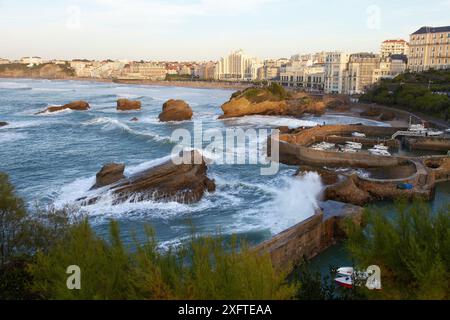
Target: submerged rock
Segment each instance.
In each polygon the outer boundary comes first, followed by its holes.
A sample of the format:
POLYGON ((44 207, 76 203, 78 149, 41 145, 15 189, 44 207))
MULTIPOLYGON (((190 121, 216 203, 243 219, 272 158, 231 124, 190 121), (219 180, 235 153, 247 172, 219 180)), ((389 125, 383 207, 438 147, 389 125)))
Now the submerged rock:
POLYGON ((140 120, 136 117, 134 117, 129 121, 136 122, 140 120))
POLYGON ((68 109, 78 111, 85 111, 90 109, 90 107, 88 103, 84 101, 76 101, 69 103, 62 106, 51 106, 46 109, 36 114, 40 114, 48 112, 55 112, 64 110, 68 109))
POLYGON ((2 127, 8 125, 8 123, 6 122, 0 122, 0 127, 2 127))
MULTIPOLYGON (((215 182, 207 177, 207 166, 205 161, 201 154, 195 151, 184 152, 184 157, 189 157, 189 163, 175 164, 171 159, 166 162, 151 168, 144 170, 129 177, 114 182, 109 189, 104 192, 111 193, 115 196, 114 204, 119 204, 126 201, 137 202, 148 200, 169 202, 173 201, 190 204, 200 201, 206 191, 211 192, 215 191, 215 182), (194 163, 195 158, 198 163, 194 163)), ((103 178, 106 176, 117 178, 121 171, 118 167, 104 168, 97 174, 103 178)), ((80 199, 83 205, 87 205, 95 203, 102 196, 100 195, 94 198, 89 198, 80 199)))
POLYGON ((175 100, 171 99, 164 103, 162 111, 159 115, 159 120, 164 122, 171 121, 179 121, 192 120, 193 112, 191 108, 185 101, 181 100, 175 100))
POLYGON ((124 174, 125 165, 123 164, 110 163, 102 167, 102 169, 97 173, 96 178, 96 184, 91 188, 93 189, 103 187, 114 183, 120 180, 125 178, 124 174))
POLYGON ((120 111, 124 111, 141 110, 141 108, 142 106, 140 101, 134 101, 126 99, 120 99, 118 100, 117 101, 117 110, 120 111))

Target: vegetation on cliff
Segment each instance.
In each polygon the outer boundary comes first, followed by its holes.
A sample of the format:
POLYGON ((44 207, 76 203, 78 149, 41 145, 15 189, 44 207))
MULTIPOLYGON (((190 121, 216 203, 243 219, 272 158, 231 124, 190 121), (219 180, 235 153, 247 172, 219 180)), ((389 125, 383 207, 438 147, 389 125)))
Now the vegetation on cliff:
POLYGON ((230 100, 235 99, 244 98, 248 100, 253 103, 258 103, 266 101, 282 101, 288 99, 288 92, 280 85, 276 83, 272 83, 271 85, 263 87, 251 87, 246 89, 242 91, 237 91, 232 95, 230 100))
POLYGON ((432 70, 422 73, 408 73, 402 74, 391 80, 386 79, 382 81, 361 97, 360 101, 367 102, 372 102, 384 105, 401 107, 411 111, 418 111, 448 120, 450 117, 450 98, 448 95, 450 91, 450 70, 432 70))
POLYGON ((99 237, 84 218, 75 219, 68 210, 44 212, 34 215, 28 214, 21 199, 17 197, 6 175, 0 174, 0 300, 5 299, 288 299, 293 298, 296 290, 295 286, 286 282, 286 274, 274 270, 269 255, 260 255, 241 243, 238 248, 236 239, 227 245, 220 237, 193 237, 189 243, 175 251, 160 252, 151 227, 146 227, 146 240, 135 242, 133 250, 122 244, 118 222, 111 221, 108 241, 99 237), (69 276, 66 272, 67 266, 78 265, 81 269, 81 290, 68 290, 66 283, 69 276))

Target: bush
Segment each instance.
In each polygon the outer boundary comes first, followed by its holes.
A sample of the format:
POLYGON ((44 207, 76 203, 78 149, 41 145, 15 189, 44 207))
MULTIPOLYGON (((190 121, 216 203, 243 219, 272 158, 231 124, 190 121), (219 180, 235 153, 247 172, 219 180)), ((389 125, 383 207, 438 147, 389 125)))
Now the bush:
POLYGON ((436 214, 432 214, 430 207, 422 202, 417 202, 409 206, 404 202, 398 202, 396 206, 396 213, 394 217, 389 217, 379 210, 367 209, 364 218, 367 228, 363 228, 356 225, 349 225, 349 238, 347 242, 347 247, 351 254, 361 266, 377 265, 381 267, 383 290, 372 294, 377 298, 402 299, 450 299, 450 282, 448 276, 450 269, 450 206, 436 214))

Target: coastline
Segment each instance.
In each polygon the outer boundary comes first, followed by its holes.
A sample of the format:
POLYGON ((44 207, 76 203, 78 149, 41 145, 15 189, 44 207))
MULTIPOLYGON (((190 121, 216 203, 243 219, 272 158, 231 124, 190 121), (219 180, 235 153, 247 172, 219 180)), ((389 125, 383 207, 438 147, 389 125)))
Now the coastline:
POLYGON ((235 90, 240 90, 245 89, 253 85, 252 84, 234 83, 223 82, 201 81, 168 81, 162 80, 158 81, 148 80, 119 80, 100 78, 71 77, 20 77, 4 76, 0 75, 0 79, 20 79, 43 80, 52 80, 56 81, 60 80, 79 81, 102 83, 132 84, 135 85, 146 85, 168 87, 180 87, 202 89, 212 89, 235 90))

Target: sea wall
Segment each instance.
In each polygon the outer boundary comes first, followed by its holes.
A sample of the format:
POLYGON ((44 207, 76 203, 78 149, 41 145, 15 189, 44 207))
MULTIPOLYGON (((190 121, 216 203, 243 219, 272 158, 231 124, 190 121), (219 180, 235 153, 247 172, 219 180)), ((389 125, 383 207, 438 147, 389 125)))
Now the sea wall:
POLYGON ((349 205, 343 205, 340 209, 336 209, 331 213, 325 213, 321 210, 318 210, 315 215, 286 230, 254 248, 257 251, 270 254, 273 264, 277 268, 284 270, 291 270, 296 266, 302 263, 304 259, 311 259, 323 251, 344 238, 345 234, 343 223, 345 219, 350 219, 358 223, 361 223, 362 212, 362 208, 357 206, 349 205))
POLYGON ((420 137, 418 138, 406 138, 405 141, 407 146, 412 150, 419 150, 440 151, 450 151, 450 138, 434 137, 420 137))

